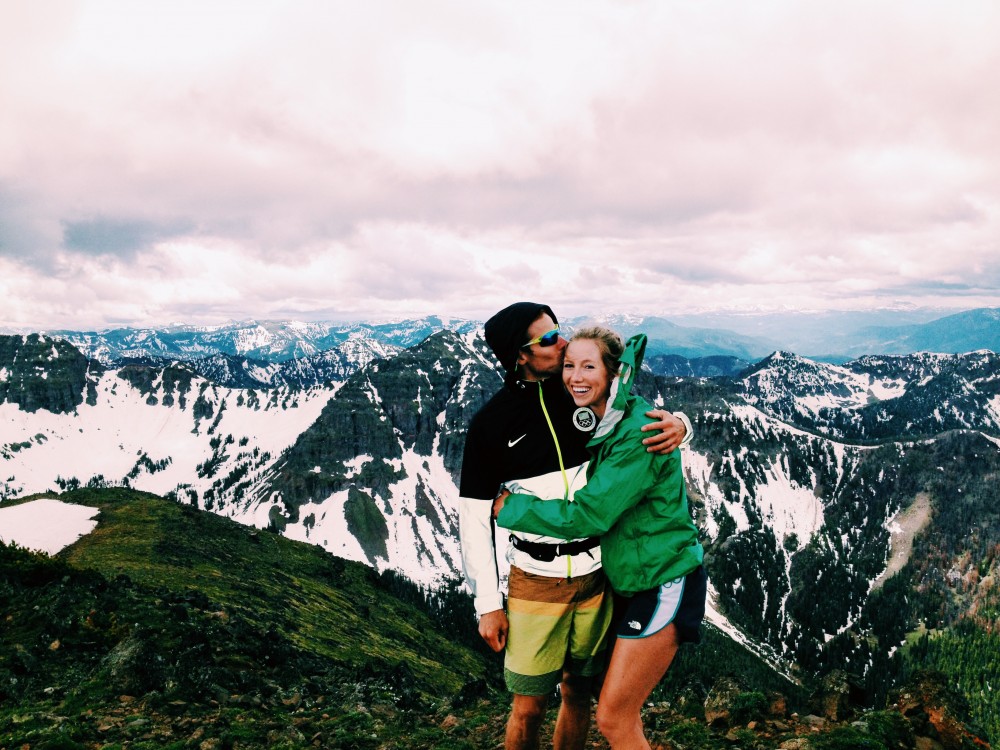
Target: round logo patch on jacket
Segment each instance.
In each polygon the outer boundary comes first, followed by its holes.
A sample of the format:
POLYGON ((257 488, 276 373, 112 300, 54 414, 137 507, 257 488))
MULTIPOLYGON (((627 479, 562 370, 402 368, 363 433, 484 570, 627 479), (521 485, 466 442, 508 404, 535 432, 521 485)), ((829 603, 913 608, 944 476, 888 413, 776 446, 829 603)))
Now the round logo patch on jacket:
POLYGON ((572 419, 576 428, 582 431, 590 431, 596 426, 597 422, 596 416, 590 408, 586 407, 579 407, 573 414, 572 419))

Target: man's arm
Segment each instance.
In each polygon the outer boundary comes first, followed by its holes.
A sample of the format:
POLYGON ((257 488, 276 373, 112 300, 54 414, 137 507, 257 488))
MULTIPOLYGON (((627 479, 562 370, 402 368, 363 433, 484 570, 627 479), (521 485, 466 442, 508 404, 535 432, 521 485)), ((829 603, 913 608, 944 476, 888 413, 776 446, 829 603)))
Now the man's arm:
POLYGON ((459 497, 459 531, 463 568, 467 584, 473 595, 476 613, 479 617, 479 633, 495 652, 505 648, 508 624, 499 587, 499 579, 495 557, 495 546, 491 521, 491 502, 487 500, 459 497))
POLYGON ((493 533, 490 515, 492 502, 488 500, 459 497, 459 537, 462 556, 463 570, 467 584, 474 598, 477 616, 502 608, 503 604, 499 588, 499 577, 497 569, 493 533))
POLYGON ((489 646, 496 652, 502 651, 506 644, 509 625, 507 616, 503 608, 483 615, 479 620, 479 633, 489 646))
POLYGON ((662 409, 655 409, 645 412, 646 416, 658 420, 647 424, 640 429, 644 432, 652 432, 656 433, 642 439, 647 451, 662 454, 668 454, 678 447, 689 444, 693 436, 693 431, 690 421, 685 414, 678 412, 672 414, 662 409))
POLYGON ((459 502, 459 539, 464 573, 467 585, 473 596, 476 613, 479 618, 479 633, 493 650, 498 651, 505 647, 508 625, 499 586, 499 574, 497 569, 494 532, 491 517, 491 501, 482 497, 491 493, 485 487, 493 481, 485 476, 488 464, 483 464, 477 439, 477 431, 474 425, 469 430, 464 451, 459 502))

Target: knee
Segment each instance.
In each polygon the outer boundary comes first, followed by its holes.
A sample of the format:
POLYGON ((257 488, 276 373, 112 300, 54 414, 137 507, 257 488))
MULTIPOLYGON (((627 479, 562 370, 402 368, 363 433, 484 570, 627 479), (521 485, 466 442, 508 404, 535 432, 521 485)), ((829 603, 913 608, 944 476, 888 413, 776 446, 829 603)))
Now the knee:
POLYGON ((545 716, 547 702, 544 696, 522 696, 516 695, 513 702, 511 713, 511 720, 526 727, 539 727, 545 716))
POLYGON ((585 706, 589 708, 592 696, 592 678, 575 676, 567 676, 560 685, 560 696, 563 702, 576 706, 585 706))
POLYGON ((599 702, 596 714, 596 722, 599 730, 604 737, 614 746, 617 739, 628 733, 633 722, 631 718, 622 716, 619 712, 615 712, 599 702))

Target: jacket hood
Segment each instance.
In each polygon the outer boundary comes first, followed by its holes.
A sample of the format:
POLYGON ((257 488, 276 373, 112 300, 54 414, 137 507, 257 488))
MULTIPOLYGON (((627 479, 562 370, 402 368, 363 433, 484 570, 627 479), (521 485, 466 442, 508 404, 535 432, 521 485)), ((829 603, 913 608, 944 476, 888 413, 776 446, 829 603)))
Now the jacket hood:
POLYGON ((589 443, 600 442, 608 436, 622 419, 632 398, 631 391, 637 374, 641 367, 648 336, 640 333, 629 338, 625 343, 617 375, 612 382, 606 411, 589 443))
POLYGON ((527 329, 540 314, 547 313, 557 325, 558 320, 549 306, 531 302, 517 302, 498 312, 485 323, 484 330, 486 342, 503 367, 506 373, 505 382, 512 383, 516 378, 516 363, 519 350, 526 340, 527 329))

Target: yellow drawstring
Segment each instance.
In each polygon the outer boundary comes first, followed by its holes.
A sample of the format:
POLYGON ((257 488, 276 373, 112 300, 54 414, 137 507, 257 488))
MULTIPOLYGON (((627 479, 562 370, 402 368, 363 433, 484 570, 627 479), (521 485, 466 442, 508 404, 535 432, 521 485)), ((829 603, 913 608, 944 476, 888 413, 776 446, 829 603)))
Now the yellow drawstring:
MULTIPOLYGON (((564 483, 564 499, 569 500, 569 483, 562 456, 560 445, 550 417, 544 402, 542 382, 539 382, 538 390, 541 407, 554 441, 561 473, 564 483)), ((572 578, 571 555, 566 555, 567 563, 567 578, 572 578)))
POLYGON ((551 420, 546 408, 540 382, 538 391, 542 410, 546 420, 555 444, 559 464, 564 483, 564 499, 568 499, 569 491, 569 484, 567 475, 564 464, 558 439, 551 420))

